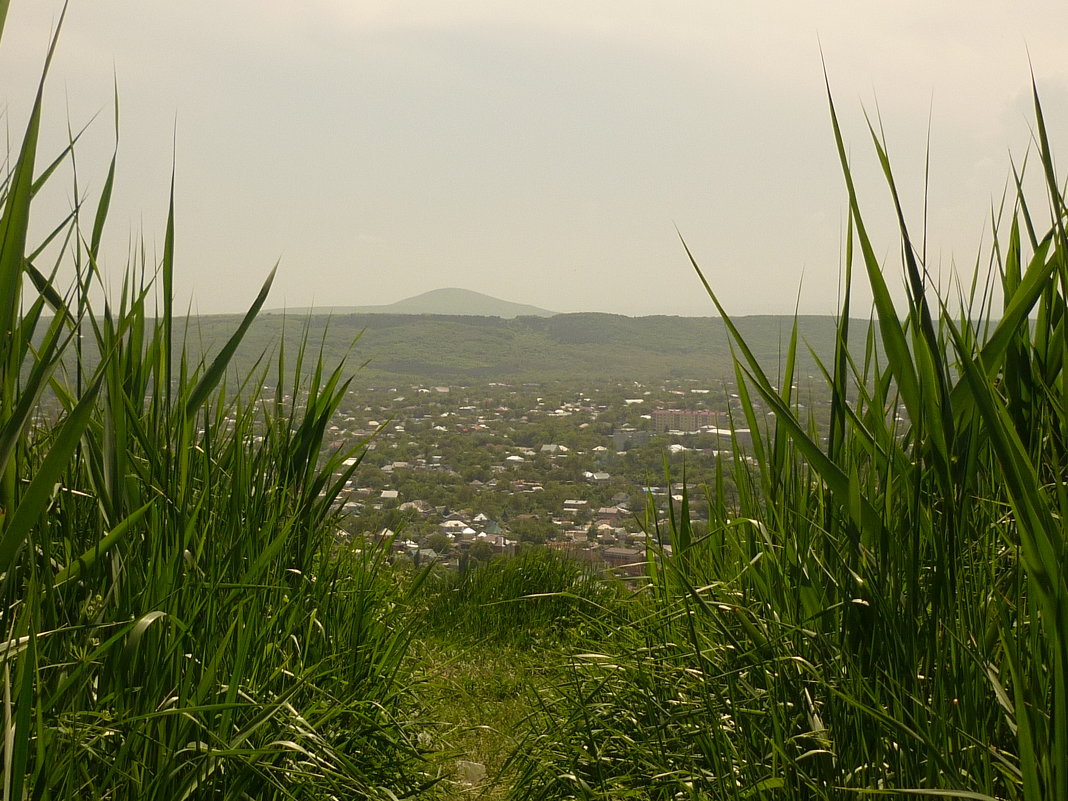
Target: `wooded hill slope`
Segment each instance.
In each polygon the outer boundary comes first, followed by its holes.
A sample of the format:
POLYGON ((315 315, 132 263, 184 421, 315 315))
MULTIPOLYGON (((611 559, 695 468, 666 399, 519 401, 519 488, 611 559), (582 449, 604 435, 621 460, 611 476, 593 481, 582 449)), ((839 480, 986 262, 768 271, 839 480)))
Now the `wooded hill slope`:
MULTIPOLYGON (((734 377, 726 328, 721 319, 654 316, 636 318, 600 313, 579 313, 517 318, 429 315, 266 315, 256 320, 239 353, 237 364, 245 367, 264 351, 272 351, 283 338, 289 353, 306 331, 315 351, 322 345, 326 363, 332 363, 352 345, 351 364, 365 364, 360 383, 391 382, 512 382, 574 379, 647 381, 668 378, 701 380, 734 377)), ((790 341, 793 318, 785 316, 738 317, 736 323, 767 370, 774 375, 790 341)), ((818 372, 809 349, 826 362, 834 348, 834 318, 822 316, 799 317, 799 377, 818 372)), ((213 352, 220 347, 239 319, 234 315, 192 317, 189 332, 190 342, 213 352)), ((867 334, 867 321, 855 321, 850 330, 859 345, 867 334)))

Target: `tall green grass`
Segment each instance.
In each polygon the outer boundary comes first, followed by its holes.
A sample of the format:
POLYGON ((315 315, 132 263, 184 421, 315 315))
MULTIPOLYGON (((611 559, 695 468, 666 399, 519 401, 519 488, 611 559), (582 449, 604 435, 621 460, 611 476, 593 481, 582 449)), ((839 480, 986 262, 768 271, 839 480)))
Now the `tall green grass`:
POLYGON ((244 379, 228 374, 229 360, 267 296, 273 271, 235 332, 210 361, 192 356, 172 313, 175 223, 172 197, 160 263, 135 255, 115 296, 105 300, 99 261, 116 167, 114 159, 95 202, 74 187, 78 205, 39 243, 28 238, 35 196, 75 161, 76 141, 42 167, 37 150, 44 96, 43 77, 23 136, 0 183, 0 700, 4 711, 2 798, 396 798, 421 788, 419 753, 402 722, 408 702, 403 659, 410 633, 404 605, 382 570, 384 552, 375 548, 339 554, 334 545, 334 499, 354 468, 343 463, 361 448, 323 452, 324 430, 349 384, 342 365, 330 370, 307 349, 267 358, 244 379), (55 420, 40 421, 41 409, 52 409, 55 420))
POLYGON ((621 595, 622 585, 605 579, 602 572, 565 554, 537 547, 526 550, 514 557, 499 557, 487 563, 466 564, 461 571, 435 570, 423 588, 421 624, 441 634, 484 642, 498 642, 528 646, 537 643, 550 648, 583 626, 591 612, 615 603, 621 595))
POLYGON ((1068 590, 1065 522, 1068 518, 1068 272, 1065 203, 1035 91, 1035 147, 1047 190, 1047 212, 1042 220, 1024 194, 1022 174, 1014 173, 1015 201, 994 221, 993 276, 1004 300, 997 309, 979 271, 953 296, 937 294, 922 259, 923 247, 908 229, 884 143, 873 127, 872 140, 897 216, 907 306, 897 309, 862 213, 833 104, 830 113, 850 205, 844 289, 834 360, 821 366, 833 407, 823 439, 793 397, 796 328, 780 376, 764 373, 696 263, 694 268, 732 333, 744 427, 754 432, 751 455, 737 447, 719 475, 732 475, 738 496, 729 502, 723 479, 707 487, 710 515, 707 531, 692 529, 685 496, 663 533, 671 551, 652 545, 648 592, 598 620, 600 635, 571 660, 570 681, 545 692, 529 738, 515 754, 521 798, 838 798, 872 794, 1035 801, 1068 798, 1068 590), (860 269, 871 288, 877 325, 858 343, 849 329, 854 272, 860 269))

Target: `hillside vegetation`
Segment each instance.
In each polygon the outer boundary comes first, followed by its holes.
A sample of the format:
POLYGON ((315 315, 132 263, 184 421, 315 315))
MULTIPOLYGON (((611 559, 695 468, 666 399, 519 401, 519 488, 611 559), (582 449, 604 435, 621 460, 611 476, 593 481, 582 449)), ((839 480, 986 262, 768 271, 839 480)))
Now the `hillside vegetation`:
MULTIPOLYGON (((323 341, 327 359, 349 358, 362 364, 359 381, 366 384, 435 382, 452 383, 499 381, 504 383, 547 380, 653 380, 660 378, 722 379, 734 375, 727 327, 721 319, 656 316, 633 318, 599 312, 509 319, 490 317, 430 315, 330 315, 296 316, 287 323, 275 316, 261 316, 252 326, 237 359, 244 364, 281 342, 291 349, 306 330, 313 341, 323 341)), ((784 361, 791 334, 793 318, 755 315, 737 321, 762 365, 774 373, 784 361)), ((797 355, 802 376, 818 373, 808 349, 826 359, 833 353, 835 325, 833 318, 812 316, 798 319, 802 345, 797 355)), ((192 326, 207 347, 218 347, 239 318, 224 316, 197 317, 192 326)), ((854 330, 865 331, 867 321, 853 321, 854 330)))

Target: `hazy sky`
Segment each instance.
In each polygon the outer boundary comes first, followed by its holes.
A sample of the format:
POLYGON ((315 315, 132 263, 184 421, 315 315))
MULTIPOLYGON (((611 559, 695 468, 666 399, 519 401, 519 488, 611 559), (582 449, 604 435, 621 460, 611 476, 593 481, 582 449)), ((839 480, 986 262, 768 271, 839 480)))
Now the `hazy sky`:
MULTIPOLYGON (((730 311, 791 312, 800 286, 802 312, 834 312, 846 205, 822 82, 821 49, 878 249, 900 284, 885 187, 879 183, 863 111, 881 115, 906 205, 918 231, 922 218, 924 151, 930 122, 929 263, 947 277, 953 261, 967 272, 990 237, 990 212, 1005 187, 1011 156, 1022 159, 1031 138, 1030 60, 1055 144, 1068 144, 1068 3, 1059 2, 636 2, 325 0, 72 0, 48 89, 44 155, 52 156, 65 140, 67 118, 78 128, 100 111, 79 150, 79 180, 89 198, 98 195, 112 146, 112 83, 120 96, 119 178, 104 261, 120 273, 130 244, 142 234, 150 255, 161 248, 173 146, 176 163, 178 289, 202 313, 238 311, 276 261, 282 265, 269 306, 389 303, 433 288, 459 286, 560 311, 606 311, 630 314, 708 314, 711 310, 675 233, 678 226, 730 311)), ((0 48, 0 94, 11 139, 19 138, 59 2, 14 0, 0 48)), ((36 222, 42 232, 71 202, 69 182, 42 199, 36 222)))

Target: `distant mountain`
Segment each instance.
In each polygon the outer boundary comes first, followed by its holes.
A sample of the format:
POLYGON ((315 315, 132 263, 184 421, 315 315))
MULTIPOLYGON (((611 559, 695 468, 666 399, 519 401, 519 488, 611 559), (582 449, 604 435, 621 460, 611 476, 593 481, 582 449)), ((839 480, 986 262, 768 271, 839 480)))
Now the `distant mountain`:
MULTIPOLYGON (((491 317, 510 319, 522 316, 551 317, 557 313, 534 306, 502 300, 482 293, 460 288, 443 288, 426 292, 391 304, 368 306, 338 306, 286 309, 287 314, 305 314, 309 313, 338 315, 359 314, 378 314, 472 316, 491 317)), ((264 313, 281 313, 282 309, 275 309, 264 313)))

